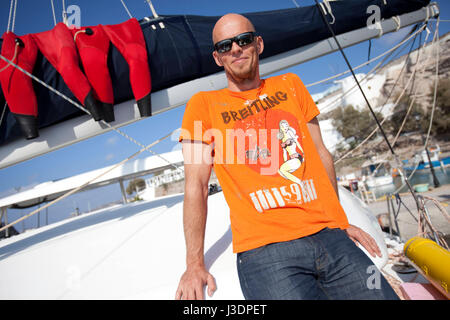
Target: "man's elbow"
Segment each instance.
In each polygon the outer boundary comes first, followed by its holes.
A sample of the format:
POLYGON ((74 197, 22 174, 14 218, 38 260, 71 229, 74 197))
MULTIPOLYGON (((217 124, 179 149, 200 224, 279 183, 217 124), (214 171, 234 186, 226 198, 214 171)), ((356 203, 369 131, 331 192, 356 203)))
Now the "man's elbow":
POLYGON ((202 198, 206 198, 208 197, 209 189, 209 184, 208 182, 198 181, 187 181, 186 179, 185 184, 185 197, 196 197, 201 196, 202 198))

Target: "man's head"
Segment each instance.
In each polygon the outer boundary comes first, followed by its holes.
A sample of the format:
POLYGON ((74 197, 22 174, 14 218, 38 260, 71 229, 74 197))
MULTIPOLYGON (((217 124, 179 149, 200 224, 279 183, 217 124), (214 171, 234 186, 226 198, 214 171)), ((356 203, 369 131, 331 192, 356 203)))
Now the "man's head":
POLYGON ((229 81, 237 84, 243 81, 253 81, 257 79, 259 83, 259 55, 262 53, 264 46, 262 38, 254 35, 254 39, 250 44, 244 45, 249 42, 248 32, 255 32, 254 26, 248 19, 241 15, 231 13, 223 16, 217 22, 212 32, 213 43, 215 44, 226 39, 233 39, 230 50, 225 52, 214 51, 213 56, 217 64, 224 67, 226 73, 229 81), (234 37, 241 35, 239 40, 234 37), (241 47, 238 43, 242 45, 241 47))

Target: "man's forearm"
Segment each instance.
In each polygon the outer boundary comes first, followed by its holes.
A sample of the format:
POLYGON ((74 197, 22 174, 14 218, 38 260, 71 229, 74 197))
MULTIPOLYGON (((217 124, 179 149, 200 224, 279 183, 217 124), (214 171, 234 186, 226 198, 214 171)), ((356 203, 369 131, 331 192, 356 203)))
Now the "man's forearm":
POLYGON ((330 181, 335 191, 338 198, 339 196, 334 165, 333 157, 324 144, 323 141, 320 130, 320 126, 317 117, 315 117, 308 122, 307 126, 322 162, 325 168, 330 181))
POLYGON ((332 185, 335 190, 336 194, 339 200, 339 195, 336 177, 336 175, 333 158, 331 154, 327 149, 324 149, 319 152, 320 157, 325 168, 328 176, 332 185))
POLYGON ((187 267, 196 265, 203 266, 204 264, 204 242, 207 212, 207 202, 208 192, 202 188, 186 188, 183 212, 183 220, 186 245, 186 261, 187 267))

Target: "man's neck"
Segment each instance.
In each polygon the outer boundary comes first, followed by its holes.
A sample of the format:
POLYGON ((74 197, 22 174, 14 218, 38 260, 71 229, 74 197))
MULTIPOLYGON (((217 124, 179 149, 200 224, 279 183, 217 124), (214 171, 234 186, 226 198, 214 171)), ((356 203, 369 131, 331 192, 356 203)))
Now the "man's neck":
POLYGON ((228 88, 230 91, 237 92, 246 91, 258 88, 261 84, 261 80, 258 73, 258 75, 252 79, 244 79, 240 80, 232 79, 228 78, 228 88))

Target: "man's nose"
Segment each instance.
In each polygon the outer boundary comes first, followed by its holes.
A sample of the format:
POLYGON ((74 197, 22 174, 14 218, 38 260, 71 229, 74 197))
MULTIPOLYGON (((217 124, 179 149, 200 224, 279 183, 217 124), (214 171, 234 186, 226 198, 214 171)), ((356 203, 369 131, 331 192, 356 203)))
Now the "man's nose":
POLYGON ((233 40, 232 45, 231 52, 232 54, 241 52, 242 51, 242 47, 241 47, 234 41, 233 40))

